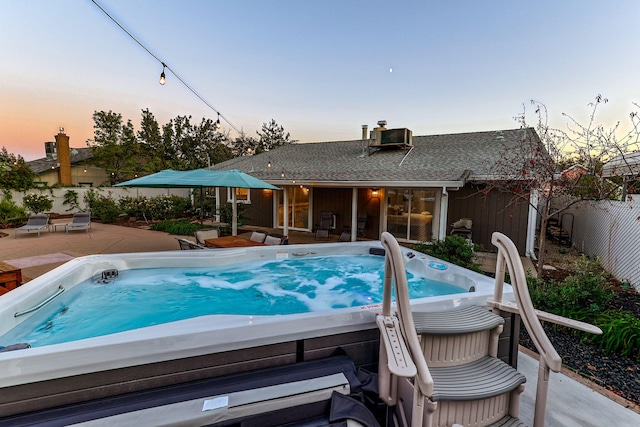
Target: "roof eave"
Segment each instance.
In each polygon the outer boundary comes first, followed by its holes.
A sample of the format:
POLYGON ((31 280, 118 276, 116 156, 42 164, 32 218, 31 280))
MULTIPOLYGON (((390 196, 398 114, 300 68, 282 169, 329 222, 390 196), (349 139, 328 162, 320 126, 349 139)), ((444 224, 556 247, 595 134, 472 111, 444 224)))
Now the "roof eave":
POLYGON ((427 187, 440 188, 444 187, 451 188, 459 188, 464 186, 465 182, 461 180, 423 181, 338 181, 323 181, 299 179, 294 182, 289 179, 279 179, 277 180, 264 180, 269 183, 278 186, 293 186, 300 185, 320 187, 342 188, 346 187, 355 188, 387 187, 416 188, 423 188, 427 187))

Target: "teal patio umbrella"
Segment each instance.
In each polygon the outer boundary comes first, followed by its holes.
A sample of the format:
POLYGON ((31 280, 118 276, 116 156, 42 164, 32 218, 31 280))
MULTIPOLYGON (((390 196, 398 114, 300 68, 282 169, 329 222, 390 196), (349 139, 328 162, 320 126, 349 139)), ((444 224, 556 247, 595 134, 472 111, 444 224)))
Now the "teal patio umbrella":
POLYGON ((230 187, 232 196, 232 234, 237 236, 237 202, 235 198, 235 188, 264 189, 279 190, 279 188, 259 179, 238 170, 220 171, 201 169, 186 171, 177 171, 169 169, 153 174, 116 184, 115 186, 131 187, 176 188, 197 188, 212 187, 230 187))
POLYGON ((281 190, 279 188, 259 179, 238 170, 229 170, 227 171, 212 171, 217 173, 215 174, 210 181, 216 183, 212 186, 221 187, 230 187, 232 196, 232 235, 237 235, 237 202, 235 196, 235 188, 260 189, 281 190))

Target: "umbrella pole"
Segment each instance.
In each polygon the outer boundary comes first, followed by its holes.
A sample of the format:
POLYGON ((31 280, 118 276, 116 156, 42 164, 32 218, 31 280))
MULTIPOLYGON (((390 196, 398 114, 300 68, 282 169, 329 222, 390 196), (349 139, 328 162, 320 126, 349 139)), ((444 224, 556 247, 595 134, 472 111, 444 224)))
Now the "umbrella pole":
POLYGON ((235 187, 231 187, 232 199, 232 234, 233 236, 237 236, 237 204, 235 187))
POLYGON ((200 222, 201 226, 203 224, 204 210, 204 200, 203 191, 203 187, 200 187, 201 208, 200 215, 200 222))

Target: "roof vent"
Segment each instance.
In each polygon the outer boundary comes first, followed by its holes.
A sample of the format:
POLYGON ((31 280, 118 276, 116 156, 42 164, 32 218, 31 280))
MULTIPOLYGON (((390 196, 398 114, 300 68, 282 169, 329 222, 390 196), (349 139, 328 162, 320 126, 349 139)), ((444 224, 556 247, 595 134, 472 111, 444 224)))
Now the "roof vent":
POLYGON ((381 120, 377 122, 378 126, 382 128, 383 128, 387 125, 387 121, 385 120, 381 120))

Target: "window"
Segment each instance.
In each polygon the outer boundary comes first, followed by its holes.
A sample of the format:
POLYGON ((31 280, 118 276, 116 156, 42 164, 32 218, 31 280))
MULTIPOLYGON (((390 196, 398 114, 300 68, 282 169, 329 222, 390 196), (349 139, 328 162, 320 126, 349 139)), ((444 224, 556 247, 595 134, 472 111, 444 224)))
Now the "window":
MULTIPOLYGON (((250 197, 250 189, 246 188, 235 188, 235 194, 237 203, 240 203, 251 204, 250 197)), ((232 197, 231 188, 227 187, 227 200, 228 202, 232 202, 232 197)))

